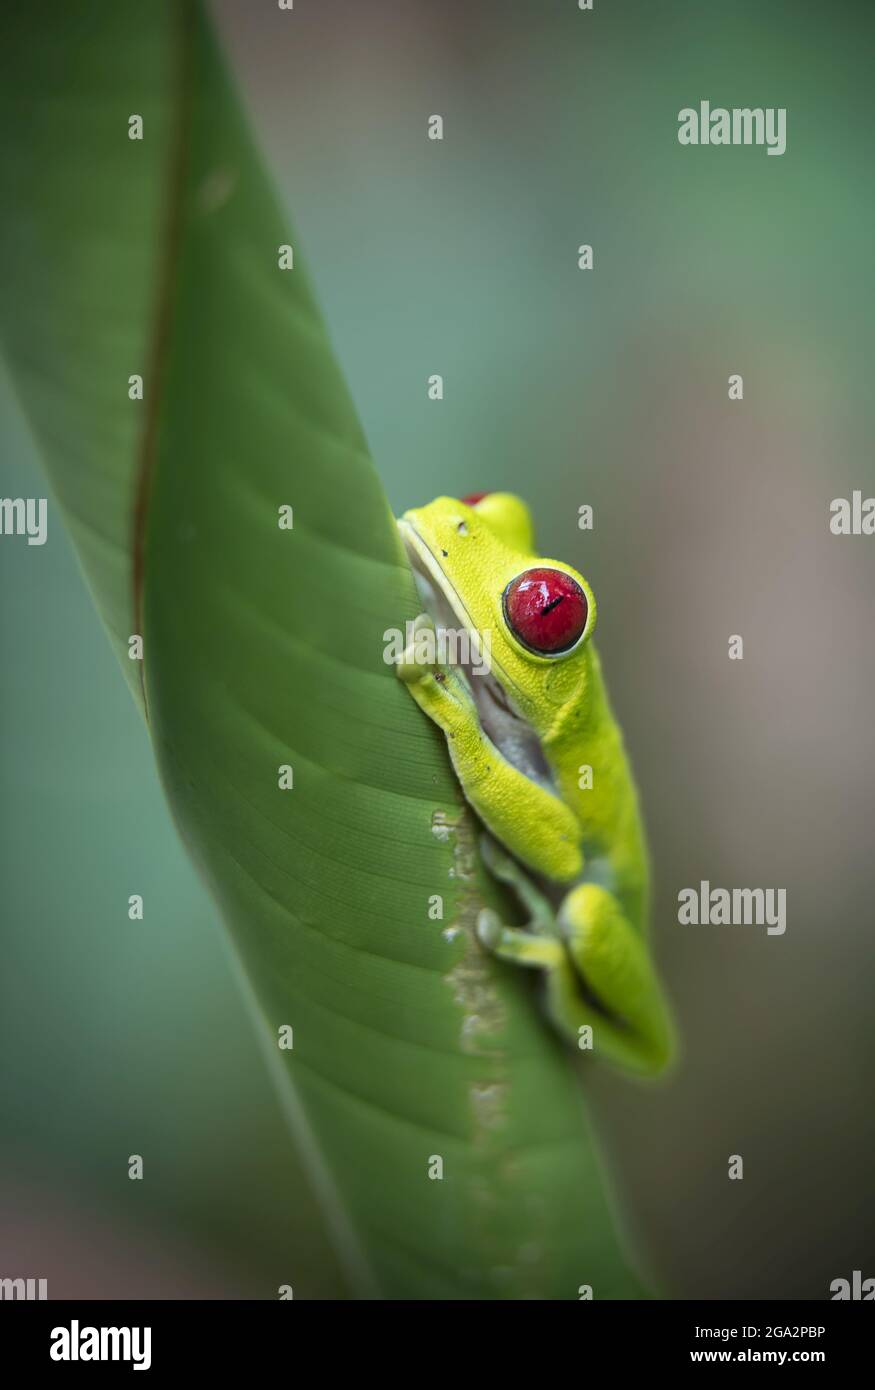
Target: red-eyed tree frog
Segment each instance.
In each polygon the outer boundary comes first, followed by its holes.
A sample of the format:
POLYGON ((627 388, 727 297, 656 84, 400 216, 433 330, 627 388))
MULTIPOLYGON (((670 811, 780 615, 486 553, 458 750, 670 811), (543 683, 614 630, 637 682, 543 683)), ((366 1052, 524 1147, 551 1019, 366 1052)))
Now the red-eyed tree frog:
POLYGON ((569 565, 536 555, 530 511, 516 495, 488 492, 460 500, 444 497, 405 513, 398 524, 426 612, 416 623, 434 626, 436 638, 452 630, 468 636, 478 657, 444 665, 411 641, 396 668, 419 707, 441 728, 465 797, 489 833, 482 841, 483 858, 492 872, 515 891, 530 919, 524 928, 504 925, 494 910, 482 909, 476 925, 480 944, 499 959, 544 972, 548 1016, 563 1035, 622 1067, 651 1075, 665 1068, 673 1053, 673 1026, 646 942, 649 887, 648 855, 636 791, 621 733, 610 706, 593 640, 597 605, 587 581, 569 565))

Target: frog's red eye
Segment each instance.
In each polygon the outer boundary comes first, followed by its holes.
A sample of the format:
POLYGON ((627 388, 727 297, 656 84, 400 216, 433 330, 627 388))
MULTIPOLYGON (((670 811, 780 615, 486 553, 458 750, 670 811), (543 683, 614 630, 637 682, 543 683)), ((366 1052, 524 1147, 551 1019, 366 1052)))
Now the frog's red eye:
POLYGON ((475 506, 486 497, 491 494, 487 491, 481 491, 467 496, 461 499, 462 503, 465 505, 473 507, 475 506))
POLYGON ((508 584, 503 596, 504 614, 509 626, 522 645, 539 655, 557 655, 574 646, 585 630, 589 611, 587 598, 581 586, 567 573, 549 568, 534 568, 524 572, 508 584))

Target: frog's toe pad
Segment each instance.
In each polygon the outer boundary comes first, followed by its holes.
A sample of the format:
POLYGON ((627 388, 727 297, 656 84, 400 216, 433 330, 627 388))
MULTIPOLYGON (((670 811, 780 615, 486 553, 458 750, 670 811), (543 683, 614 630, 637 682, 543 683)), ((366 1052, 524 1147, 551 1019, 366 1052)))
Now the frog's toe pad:
POLYGON ((422 681, 431 676, 439 669, 436 665, 420 659, 415 649, 412 645, 405 649, 396 665, 396 676, 406 684, 412 684, 422 681))
POLYGON ((502 930, 502 923, 497 913, 490 909, 483 908, 478 914, 476 925, 476 935, 483 946, 493 951, 500 941, 502 930))

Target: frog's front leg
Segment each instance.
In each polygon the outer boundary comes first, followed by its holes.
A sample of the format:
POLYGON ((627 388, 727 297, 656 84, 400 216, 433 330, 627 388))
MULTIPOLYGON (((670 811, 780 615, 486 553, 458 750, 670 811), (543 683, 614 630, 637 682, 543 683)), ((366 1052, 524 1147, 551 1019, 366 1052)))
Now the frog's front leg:
POLYGON ((597 884, 584 884, 569 892, 555 917, 546 900, 519 866, 486 838, 482 843, 483 858, 495 876, 512 886, 531 915, 526 929, 505 927, 494 912, 485 908, 478 917, 477 931, 480 942, 501 959, 546 971, 547 1008, 555 1027, 577 1045, 582 1027, 591 1027, 595 1051, 617 1065, 640 1072, 655 1073, 666 1067, 673 1049, 672 1027, 645 944, 625 917, 615 896, 597 884))
POLYGON ((417 661, 414 652, 407 649, 397 670, 422 710, 441 728, 446 738, 451 761, 466 798, 488 829, 524 863, 558 882, 568 882, 578 876, 582 868, 578 824, 571 810, 548 791, 534 782, 506 760, 483 732, 474 700, 455 672, 417 661))

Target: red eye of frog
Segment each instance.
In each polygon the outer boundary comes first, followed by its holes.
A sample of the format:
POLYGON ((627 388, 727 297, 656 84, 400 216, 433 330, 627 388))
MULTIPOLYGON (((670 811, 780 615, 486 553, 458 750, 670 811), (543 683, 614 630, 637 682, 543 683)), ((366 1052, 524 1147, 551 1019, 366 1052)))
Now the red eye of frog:
POLYGON ((522 573, 509 583, 503 595, 503 607, 507 623, 522 645, 538 655, 558 655, 574 646, 585 630, 589 611, 587 597, 580 585, 565 572, 547 568, 533 568, 522 573))

